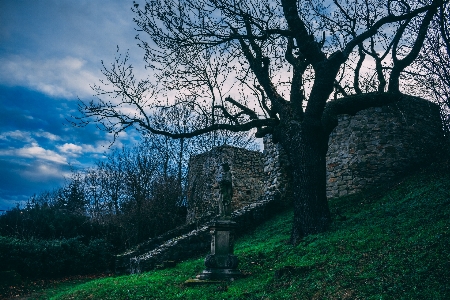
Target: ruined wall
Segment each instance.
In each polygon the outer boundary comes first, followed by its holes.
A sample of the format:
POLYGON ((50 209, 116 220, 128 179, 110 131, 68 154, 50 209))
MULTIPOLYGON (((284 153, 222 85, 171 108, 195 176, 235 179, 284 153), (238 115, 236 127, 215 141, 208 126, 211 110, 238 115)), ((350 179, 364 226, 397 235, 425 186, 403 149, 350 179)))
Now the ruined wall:
MULTIPOLYGON (((264 137, 264 153, 227 146, 218 147, 206 153, 192 157, 190 163, 188 191, 188 224, 141 245, 142 246, 116 257, 116 271, 121 272, 141 272, 164 266, 164 261, 178 261, 206 252, 210 246, 210 237, 209 228, 205 224, 218 213, 218 201, 219 191, 216 179, 219 165, 225 161, 230 164, 233 181, 233 208, 232 219, 237 222, 241 233, 263 222, 290 203, 290 182, 286 171, 289 167, 286 155, 280 146, 272 143, 271 137, 264 137)), ((341 196, 387 182, 421 164, 425 163, 435 155, 443 138, 439 109, 436 105, 420 99, 406 99, 408 100, 380 108, 372 108, 361 112, 354 116, 341 116, 339 124, 330 137, 327 158, 327 193, 330 198, 341 196)))
POLYGON ((278 198, 283 204, 288 205, 292 202, 291 184, 288 175, 289 162, 286 154, 283 148, 278 144, 273 143, 271 135, 266 135, 263 139, 264 146, 263 157, 265 180, 263 183, 265 197, 271 197, 278 198))
POLYGON ((232 176, 233 191, 232 204, 232 210, 238 209, 248 204, 253 202, 263 194, 264 190, 263 184, 264 180, 263 164, 262 153, 225 145, 226 146, 217 147, 205 153, 192 157, 189 163, 188 186, 188 208, 187 223, 197 222, 201 218, 207 216, 214 216, 218 214, 219 188, 217 180, 220 165, 225 162, 229 163, 232 176))
POLYGON ((344 115, 339 117, 339 124, 332 133, 329 140, 329 149, 327 155, 327 198, 339 197, 389 182, 413 168, 425 163, 434 156, 443 139, 442 125, 438 106, 428 101, 418 98, 409 97, 406 99, 383 107, 371 108, 360 112, 353 116, 344 115))
MULTIPOLYGON (((327 197, 331 198, 343 196, 390 182, 413 168, 425 163, 434 156, 444 138, 438 106, 420 98, 409 97, 404 100, 384 107, 372 108, 359 112, 354 116, 344 115, 339 117, 339 124, 330 136, 327 157, 327 197)), ((191 158, 189 175, 187 223, 195 222, 201 219, 205 220, 217 214, 219 191, 216 178, 219 165, 225 160, 230 162, 233 179, 233 210, 253 202, 259 202, 265 199, 281 200, 280 204, 288 205, 292 201, 290 182, 287 172, 289 165, 288 158, 279 144, 273 144, 271 136, 267 135, 264 139, 264 153, 227 146, 216 148, 211 151, 191 158)))

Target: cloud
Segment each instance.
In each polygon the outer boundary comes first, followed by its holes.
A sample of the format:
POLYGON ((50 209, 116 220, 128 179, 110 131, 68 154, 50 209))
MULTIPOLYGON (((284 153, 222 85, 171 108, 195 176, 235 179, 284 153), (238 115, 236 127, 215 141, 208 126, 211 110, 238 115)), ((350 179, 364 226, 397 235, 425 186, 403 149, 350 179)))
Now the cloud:
POLYGON ((69 177, 71 169, 69 165, 57 163, 50 161, 32 160, 25 158, 20 158, 16 157, 12 159, 6 159, 0 158, 0 173, 3 175, 0 184, 0 210, 6 210, 12 208, 18 203, 23 203, 34 194, 38 194, 45 191, 49 191, 62 186, 65 182, 65 178, 69 177))
POLYGON ((102 77, 100 70, 103 58, 107 62, 113 62, 117 44, 124 49, 132 47, 140 65, 143 53, 136 45, 133 17, 131 10, 132 1, 108 1, 108 5, 101 1, 84 0, 74 1, 45 0, 47 1, 17 2, 17 1, 2 3, 0 11, 0 53, 0 84, 5 84, 11 86, 22 86, 34 89, 53 97, 62 97, 73 99, 77 97, 88 97, 93 94, 89 84, 98 83, 98 79, 102 77))
POLYGON ((65 144, 61 146, 57 146, 57 147, 61 152, 73 155, 80 155, 83 151, 83 147, 76 145, 72 143, 65 143, 65 144))
POLYGON ((0 150, 0 156, 20 157, 38 159, 46 161, 51 161, 57 163, 63 164, 67 164, 67 159, 54 151, 45 149, 39 146, 37 143, 33 142, 32 144, 18 149, 14 149, 0 150))
POLYGON ((5 132, 0 134, 0 140, 4 140, 7 141, 11 139, 16 140, 18 140, 30 143, 35 142, 35 138, 34 140, 31 136, 31 133, 29 132, 18 130, 13 130, 15 131, 11 131, 5 132))
MULTIPOLYGON (((77 114, 76 100, 77 96, 84 100, 89 100, 93 92, 89 87, 103 77, 100 71, 102 58, 108 64, 113 61, 116 54, 116 45, 119 45, 122 53, 129 47, 133 64, 138 67, 142 65, 142 50, 136 46, 133 16, 131 11, 132 1, 112 0, 107 2, 96 0, 62 1, 58 0, 47 0, 45 1, 3 1, 0 5, 0 101, 0 170, 2 177, 0 184, 0 208, 5 203, 10 203, 12 207, 15 202, 25 200, 34 193, 61 186, 72 168, 81 168, 93 165, 111 146, 112 137, 91 124, 84 128, 75 128, 70 126, 65 119, 77 114)), ((112 147, 120 147, 135 140, 135 136, 120 135, 119 140, 112 147)))
POLYGON ((61 137, 60 137, 49 132, 46 132, 42 130, 39 131, 34 134, 39 137, 43 137, 47 139, 52 141, 56 141, 61 140, 61 137))
POLYGON ((49 132, 43 131, 41 128, 39 131, 35 132, 26 131, 18 130, 8 131, 0 134, 0 140, 10 141, 11 140, 15 140, 27 143, 35 143, 36 141, 37 140, 33 137, 41 137, 47 139, 51 141, 57 141, 62 139, 58 136, 49 132))
POLYGON ((55 179, 68 178, 71 174, 69 170, 65 170, 56 164, 51 164, 43 162, 37 162, 32 169, 30 168, 21 173, 22 176, 34 182, 45 182, 51 178, 55 179))
POLYGON ((31 158, 38 158, 42 160, 47 160, 55 162, 64 164, 68 162, 66 158, 51 150, 47 150, 41 147, 36 144, 32 144, 32 146, 19 149, 16 151, 16 155, 19 156, 31 158))
POLYGON ((39 60, 16 55, 0 58, 0 64, 2 67, 0 70, 0 81, 10 85, 17 85, 26 86, 51 96, 54 97, 75 98, 79 95, 91 95, 92 93, 89 84, 97 81, 100 76, 100 72, 95 73, 85 68, 86 61, 82 59, 73 57, 57 58, 51 58, 39 60))

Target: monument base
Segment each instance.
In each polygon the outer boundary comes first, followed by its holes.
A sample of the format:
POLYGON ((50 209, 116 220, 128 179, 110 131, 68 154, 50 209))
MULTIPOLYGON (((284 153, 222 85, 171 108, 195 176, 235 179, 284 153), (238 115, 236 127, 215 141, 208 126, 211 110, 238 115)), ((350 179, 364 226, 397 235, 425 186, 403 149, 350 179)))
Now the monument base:
POLYGON ((202 280, 212 280, 231 281, 239 278, 243 276, 243 275, 239 270, 235 269, 225 269, 210 268, 203 270, 203 272, 196 276, 197 279, 202 280))
POLYGON ((230 281, 242 277, 242 273, 237 269, 239 261, 237 257, 233 255, 234 249, 234 230, 237 223, 227 218, 222 218, 214 221, 210 226, 211 240, 211 253, 206 256, 205 261, 206 269, 196 277, 194 281, 199 282, 230 281))

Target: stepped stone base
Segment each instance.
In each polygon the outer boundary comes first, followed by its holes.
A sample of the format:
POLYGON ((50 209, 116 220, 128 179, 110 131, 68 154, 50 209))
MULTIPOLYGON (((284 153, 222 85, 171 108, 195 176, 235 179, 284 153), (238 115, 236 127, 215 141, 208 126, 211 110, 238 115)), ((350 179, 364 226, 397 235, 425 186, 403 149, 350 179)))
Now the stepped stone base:
POLYGON ((196 276, 197 279, 210 281, 211 280, 234 280, 239 278, 243 276, 243 275, 239 270, 235 269, 204 269, 202 273, 196 276))
POLYGON ((242 276, 241 272, 237 269, 238 265, 238 259, 234 254, 234 233, 236 226, 236 222, 229 220, 222 220, 224 219, 213 222, 209 227, 211 238, 211 252, 206 256, 205 261, 206 269, 195 278, 202 280, 233 280, 242 276))

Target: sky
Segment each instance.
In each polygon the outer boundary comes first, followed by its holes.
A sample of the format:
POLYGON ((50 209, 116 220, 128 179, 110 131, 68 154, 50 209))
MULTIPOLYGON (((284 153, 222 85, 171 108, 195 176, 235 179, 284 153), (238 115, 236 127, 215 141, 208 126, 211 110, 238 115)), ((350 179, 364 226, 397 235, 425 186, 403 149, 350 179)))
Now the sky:
POLYGON ((142 59, 145 53, 138 46, 135 37, 138 33, 135 29, 132 10, 133 0, 0 0, 0 211, 11 209, 18 203, 23 203, 33 195, 61 187, 72 171, 92 166, 111 149, 134 143, 139 140, 139 134, 132 130, 122 133, 112 146, 113 137, 91 125, 84 128, 73 127, 66 120, 77 114, 78 98, 86 102, 93 98, 90 85, 97 84, 103 77, 101 71, 103 59, 106 65, 114 61, 118 46, 122 54, 129 52, 134 73, 139 77, 145 76, 142 59))
POLYGON ((136 142, 138 135, 132 132, 123 133, 111 147, 112 136, 90 125, 84 128, 73 127, 65 120, 77 114, 77 99, 85 101, 91 100, 93 92, 89 86, 96 83, 102 78, 101 65, 102 59, 107 64, 114 60, 118 45, 122 53, 129 49, 133 64, 139 64, 143 55, 137 46, 135 26, 131 9, 134 1, 114 0, 105 1, 99 0, 0 0, 0 7, 0 211, 10 209, 18 203, 22 203, 33 195, 62 186, 72 170, 91 166, 98 160, 102 158, 109 149, 136 142))

